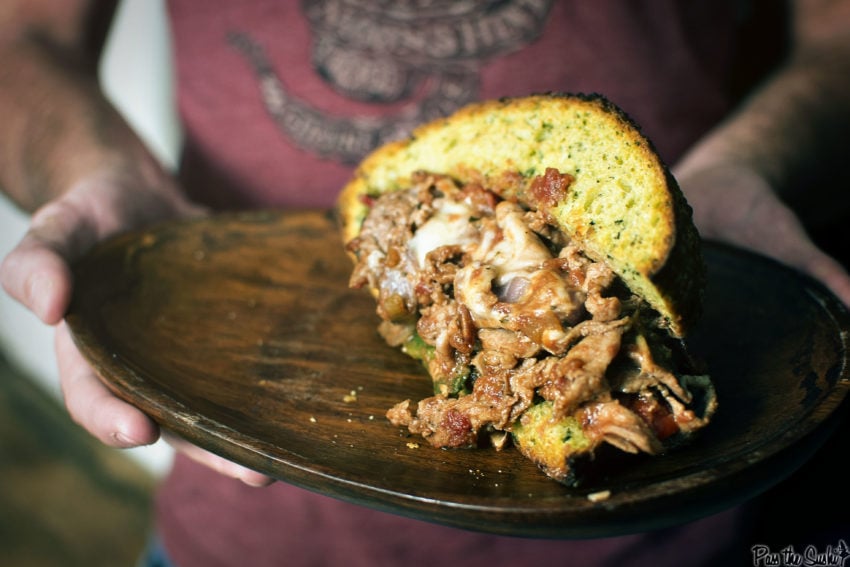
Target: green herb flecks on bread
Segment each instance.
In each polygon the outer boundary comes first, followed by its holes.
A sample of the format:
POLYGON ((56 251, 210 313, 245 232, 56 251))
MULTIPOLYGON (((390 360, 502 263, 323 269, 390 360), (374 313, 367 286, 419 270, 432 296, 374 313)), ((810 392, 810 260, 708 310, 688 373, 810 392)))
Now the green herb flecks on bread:
POLYGON ((408 140, 387 144, 367 157, 338 199, 345 245, 355 263, 349 285, 366 288, 375 296, 378 331, 385 341, 421 361, 432 379, 433 395, 416 402, 404 399, 386 412, 389 421, 441 448, 477 447, 487 440, 498 450, 511 443, 550 477, 567 485, 579 485, 601 446, 610 446, 626 453, 659 454, 687 440, 708 424, 717 406, 711 379, 700 372, 681 340, 700 314, 704 274, 699 238, 683 195, 649 141, 623 112, 600 96, 541 95, 473 104, 447 118, 419 127, 408 140))
POLYGON ((698 233, 692 222, 691 211, 672 176, 649 141, 623 111, 599 95, 546 94, 471 104, 449 117, 420 126, 409 139, 382 146, 364 160, 338 200, 346 243, 357 236, 369 208, 367 199, 410 186, 413 174, 424 171, 448 175, 463 184, 479 180, 505 198, 546 210, 567 236, 579 244, 589 258, 607 263, 632 291, 646 301, 661 316, 661 324, 674 336, 683 337, 699 316, 705 276, 698 233), (544 175, 548 168, 573 177, 565 192, 553 202, 528 194, 522 183, 505 181, 518 178, 527 180, 544 175))

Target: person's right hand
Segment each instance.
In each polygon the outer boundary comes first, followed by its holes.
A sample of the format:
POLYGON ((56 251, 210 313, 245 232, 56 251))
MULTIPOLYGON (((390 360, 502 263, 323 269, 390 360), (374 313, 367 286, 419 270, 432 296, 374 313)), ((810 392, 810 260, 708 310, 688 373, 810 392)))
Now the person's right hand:
MULTIPOLYGON (((47 324, 56 326, 55 342, 61 389, 66 407, 74 420, 102 442, 113 447, 126 448, 150 444, 160 437, 159 428, 149 417, 135 407, 114 396, 98 378, 76 347, 63 318, 74 290, 70 264, 100 241, 121 232, 160 220, 205 214, 204 209, 186 200, 178 189, 168 182, 152 187, 140 180, 119 172, 91 176, 56 199, 47 203, 33 215, 29 229, 21 241, 6 257, 0 266, 0 281, 7 292, 47 324)), ((230 462, 179 439, 168 437, 168 442, 178 450, 214 469, 252 485, 265 485, 271 481, 265 476, 230 462)))

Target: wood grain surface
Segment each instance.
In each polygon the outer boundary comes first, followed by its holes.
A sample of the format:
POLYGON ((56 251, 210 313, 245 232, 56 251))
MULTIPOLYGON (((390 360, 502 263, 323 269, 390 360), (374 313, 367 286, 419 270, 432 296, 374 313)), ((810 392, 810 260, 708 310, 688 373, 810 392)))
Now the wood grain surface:
POLYGON ((552 482, 514 450, 438 450, 390 425, 383 415, 395 402, 429 396, 430 382, 418 363, 385 345, 377 334, 373 300, 366 291, 347 288, 351 268, 333 219, 323 211, 288 213, 265 211, 166 224, 105 243, 76 266, 77 289, 68 319, 77 343, 105 382, 118 394, 147 411, 161 425, 207 449, 296 485, 360 504, 454 526, 503 534, 566 537, 611 535, 659 527, 704 516, 748 499, 778 482, 808 458, 831 431, 834 411, 850 387, 847 366, 848 312, 817 283, 763 258, 710 243, 704 248, 709 275, 704 318, 691 340, 692 351, 705 359, 717 386, 721 406, 713 424, 693 443, 657 458, 614 459, 618 467, 598 467, 583 486, 573 490, 552 482), (587 495, 610 489, 610 498, 593 502, 587 495))

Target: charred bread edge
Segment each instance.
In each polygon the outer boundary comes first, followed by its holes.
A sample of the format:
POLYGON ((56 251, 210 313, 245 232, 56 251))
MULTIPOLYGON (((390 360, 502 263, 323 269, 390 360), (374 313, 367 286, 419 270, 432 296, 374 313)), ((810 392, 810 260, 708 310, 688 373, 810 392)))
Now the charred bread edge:
MULTIPOLYGON (((538 138, 509 140, 504 129, 511 121, 518 129, 541 133, 541 127, 515 122, 519 117, 528 121, 537 120, 541 113, 553 113, 559 122, 545 124, 549 130, 557 130, 579 146, 589 143, 591 147, 579 151, 603 152, 607 150, 594 137, 612 136, 627 154, 631 164, 641 169, 638 175, 649 176, 654 183, 647 193, 662 200, 651 210, 641 202, 641 212, 654 213, 653 229, 659 234, 642 251, 645 259, 636 261, 623 252, 614 252, 599 239, 600 231, 588 227, 581 210, 570 210, 566 199, 549 211, 565 233, 579 242, 588 255, 597 261, 607 261, 634 293, 646 300, 661 316, 660 324, 676 337, 683 337, 700 317, 705 277, 700 236, 693 222, 691 209, 677 183, 650 140, 643 135, 639 127, 620 107, 598 94, 547 93, 525 97, 506 98, 470 104, 448 117, 424 124, 416 129, 410 138, 381 146, 363 160, 351 181, 343 188, 337 203, 345 243, 357 236, 369 208, 362 198, 405 188, 413 171, 424 170, 447 174, 465 183, 464 171, 476 171, 486 176, 496 176, 506 171, 543 173, 546 167, 553 167, 576 176, 576 185, 586 184, 588 175, 581 179, 580 166, 562 154, 567 148, 556 146, 561 153, 557 158, 543 157, 534 152, 543 145, 538 138), (459 149, 444 146, 440 152, 418 152, 440 141, 440 135, 453 130, 468 137, 459 149), (575 118, 588 119, 604 131, 578 131, 578 138, 567 130, 576 128, 575 118), (473 159, 458 160, 454 156, 472 149, 473 159), (508 147, 512 142, 525 152, 525 156, 508 147), (508 156, 497 153, 515 152, 508 156)), ((585 190, 585 202, 590 203, 600 182, 598 178, 585 190)), ((618 180, 623 180, 629 170, 619 171, 609 164, 618 180)), ((642 235, 646 219, 635 218, 634 222, 642 235)))

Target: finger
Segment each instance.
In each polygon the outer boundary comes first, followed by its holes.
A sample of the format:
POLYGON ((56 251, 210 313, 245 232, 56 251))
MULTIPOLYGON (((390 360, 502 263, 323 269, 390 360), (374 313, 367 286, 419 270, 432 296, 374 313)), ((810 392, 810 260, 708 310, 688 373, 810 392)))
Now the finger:
POLYGON ((7 293, 26 307, 45 323, 52 325, 59 322, 67 309, 72 293, 72 278, 70 269, 64 259, 53 250, 44 246, 36 235, 28 234, 6 257, 0 267, 0 280, 7 293))
POLYGON ((825 284, 843 303, 850 306, 850 277, 844 267, 837 261, 822 251, 815 245, 799 218, 786 206, 777 202, 772 204, 761 200, 753 209, 753 219, 752 226, 770 227, 771 234, 767 235, 757 232, 749 236, 751 246, 787 264, 804 272, 825 284))
POLYGON ((787 222, 774 224, 775 235, 761 236, 759 245, 751 246, 789 266, 807 274, 825 285, 846 305, 850 306, 850 276, 841 264, 818 248, 812 241, 803 227, 799 222, 794 219, 787 222))
POLYGON ((72 292, 72 276, 69 263, 92 245, 96 236, 90 226, 82 221, 79 211, 66 201, 58 201, 46 206, 34 215, 29 230, 18 245, 7 255, 0 267, 0 281, 9 295, 21 303, 47 324, 57 324, 66 311, 72 292))
POLYGON ((159 437, 158 427, 149 417, 132 405, 114 396, 109 390, 96 376, 91 368, 76 348, 66 324, 62 323, 57 327, 55 343, 59 369, 61 390, 69 413, 74 420, 102 442, 113 447, 127 448, 154 443, 159 437))
POLYGON ((268 486, 274 482, 273 478, 233 462, 207 451, 172 434, 164 432, 163 437, 173 448, 195 461, 216 471, 228 477, 240 480, 250 486, 259 487, 268 486))
POLYGON ((847 306, 850 307, 850 276, 845 269, 839 262, 817 249, 815 249, 805 263, 799 267, 822 282, 847 306))

